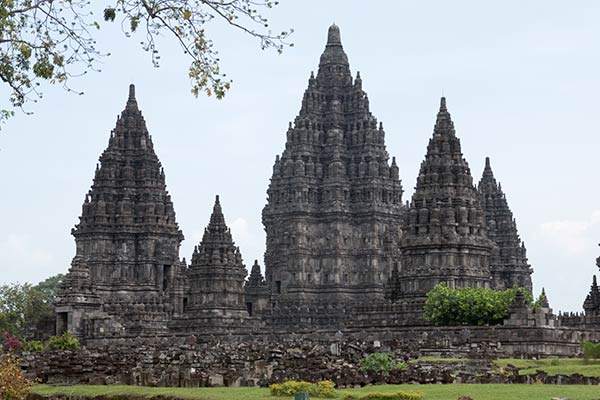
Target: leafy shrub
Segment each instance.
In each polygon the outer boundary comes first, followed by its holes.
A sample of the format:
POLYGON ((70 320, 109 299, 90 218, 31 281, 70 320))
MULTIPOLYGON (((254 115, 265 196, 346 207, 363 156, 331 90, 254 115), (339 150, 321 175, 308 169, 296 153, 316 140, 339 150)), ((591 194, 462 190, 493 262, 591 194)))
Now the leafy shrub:
POLYGON ((54 336, 50 337, 46 343, 46 348, 50 350, 69 350, 76 351, 80 349, 80 344, 78 339, 73 335, 69 332, 65 332, 65 333, 59 336, 54 336))
POLYGON ((591 341, 587 341, 583 342, 582 347, 584 355, 584 360, 588 361, 591 359, 600 359, 600 343, 595 343, 591 341))
POLYGON ((305 392, 309 394, 309 396, 320 398, 331 398, 336 397, 336 395, 333 381, 320 381, 316 383, 317 384, 304 381, 287 381, 280 384, 273 384, 269 386, 272 396, 292 396, 300 392, 305 392))
POLYGON ((387 373, 394 369, 403 369, 407 366, 403 363, 397 362, 390 353, 380 352, 376 352, 368 355, 360 360, 360 369, 364 371, 384 372, 387 373))
MULTIPOLYGON (((502 291, 483 288, 466 288, 452 289, 444 283, 440 283, 427 293, 427 298, 424 309, 426 319, 437 325, 461 325, 465 324, 472 325, 490 325, 499 324, 509 316, 509 308, 516 296, 518 288, 513 288, 502 291)), ((527 290, 521 289, 528 304, 532 304, 534 298, 527 290)))
POLYGON ((423 398, 424 394, 420 392, 406 391, 400 391, 393 393, 385 393, 375 392, 369 393, 365 395, 349 394, 345 394, 342 400, 419 400, 423 398))
POLYGON ((316 389, 315 393, 309 393, 316 397, 331 398, 336 396, 335 388, 335 384, 331 381, 326 380, 324 381, 320 381, 316 383, 316 389))
POLYGON ((14 336, 7 332, 4 332, 3 337, 3 339, 5 347, 7 347, 9 352, 12 352, 17 351, 21 348, 22 344, 18 337, 14 336))
POLYGON ((33 353, 35 352, 39 352, 44 350, 44 344, 40 341, 35 340, 27 341, 29 340, 25 340, 22 342, 22 346, 23 350, 33 353))
POLYGON ((0 398, 4 400, 25 400, 30 392, 32 387, 32 382, 24 377, 23 373, 19 365, 19 361, 10 353, 8 354, 0 355, 0 398))

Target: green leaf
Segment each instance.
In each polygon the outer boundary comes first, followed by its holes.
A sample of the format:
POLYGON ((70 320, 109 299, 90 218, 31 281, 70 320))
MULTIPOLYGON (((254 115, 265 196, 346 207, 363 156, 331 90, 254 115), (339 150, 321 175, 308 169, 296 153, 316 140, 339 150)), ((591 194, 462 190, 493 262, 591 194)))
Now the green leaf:
POLYGON ((116 16, 116 9, 111 7, 108 7, 104 9, 104 20, 107 21, 113 22, 115 20, 116 16))

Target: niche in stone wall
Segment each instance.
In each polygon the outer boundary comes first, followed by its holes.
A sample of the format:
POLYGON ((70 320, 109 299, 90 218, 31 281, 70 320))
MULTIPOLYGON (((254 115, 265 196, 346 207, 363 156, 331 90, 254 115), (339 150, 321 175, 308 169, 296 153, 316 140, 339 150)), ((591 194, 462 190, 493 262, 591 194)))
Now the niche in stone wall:
POLYGON ((162 289, 163 291, 168 289, 170 281, 170 277, 172 265, 163 265, 163 270, 162 289))
POLYGON ((57 321, 56 330, 57 335, 61 335, 66 332, 67 332, 68 328, 68 312, 58 312, 57 315, 57 321))

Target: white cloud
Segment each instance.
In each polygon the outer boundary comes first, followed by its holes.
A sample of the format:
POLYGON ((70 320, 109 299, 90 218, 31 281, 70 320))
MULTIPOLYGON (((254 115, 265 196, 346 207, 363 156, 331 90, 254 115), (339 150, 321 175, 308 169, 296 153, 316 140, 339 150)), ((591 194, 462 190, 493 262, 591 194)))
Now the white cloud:
POLYGON ((591 215, 588 220, 570 220, 552 221, 544 223, 540 226, 541 233, 544 238, 552 242, 553 245, 564 250, 573 255, 582 255, 592 247, 599 238, 594 231, 600 228, 600 210, 593 210, 591 215))
POLYGON ((249 227, 247 220, 243 218, 238 217, 229 225, 232 233, 233 239, 236 243, 240 243, 248 241, 250 236, 249 227))
POLYGON ((244 261, 249 271, 255 259, 262 265, 262 261, 265 243, 264 234, 255 234, 260 228, 260 222, 253 222, 245 218, 237 217, 230 225, 233 238, 237 246, 239 246, 244 261))

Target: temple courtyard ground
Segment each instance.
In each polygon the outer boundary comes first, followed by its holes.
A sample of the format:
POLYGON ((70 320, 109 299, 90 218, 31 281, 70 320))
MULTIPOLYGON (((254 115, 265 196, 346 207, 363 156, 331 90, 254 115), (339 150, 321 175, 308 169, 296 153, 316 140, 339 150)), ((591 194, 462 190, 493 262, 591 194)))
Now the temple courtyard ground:
MULTIPOLYGON (((401 390, 421 392, 425 394, 424 400, 455 400, 461 396, 468 396, 476 400, 496 400, 500 399, 521 400, 549 400, 553 398, 564 398, 582 400, 600 399, 600 387, 596 386, 566 385, 543 385, 539 384, 523 385, 480 384, 452 384, 448 385, 391 385, 371 386, 360 388, 339 390, 340 399, 343 393, 364 394, 371 392, 381 392, 392 393, 401 390)), ((247 387, 225 388, 156 388, 125 386, 61 386, 35 385, 34 392, 41 395, 47 395, 60 394, 74 396, 84 396, 139 395, 151 397, 161 395, 193 400, 241 400, 290 399, 294 397, 272 397, 268 388, 247 387)))

